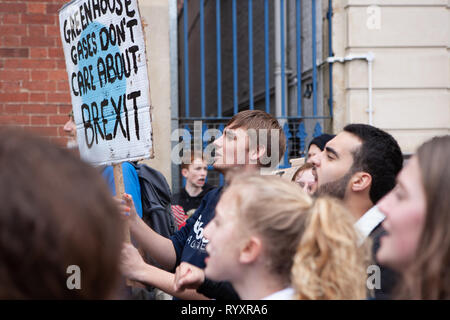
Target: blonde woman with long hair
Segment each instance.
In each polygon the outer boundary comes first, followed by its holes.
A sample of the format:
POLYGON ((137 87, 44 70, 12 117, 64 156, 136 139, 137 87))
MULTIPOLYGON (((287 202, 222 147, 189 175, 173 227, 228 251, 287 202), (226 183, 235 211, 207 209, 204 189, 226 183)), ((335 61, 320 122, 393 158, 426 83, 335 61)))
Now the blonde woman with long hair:
POLYGON ((298 185, 273 176, 252 176, 236 176, 222 196, 216 208, 215 218, 205 227, 204 234, 208 240, 205 272, 188 264, 183 264, 176 270, 175 290, 181 291, 188 288, 198 288, 206 278, 217 281, 230 281, 242 300, 266 299, 364 299, 366 295, 365 278, 365 259, 367 251, 357 245, 358 235, 353 227, 354 219, 340 204, 337 200, 326 198, 314 200, 300 189, 298 185))
POLYGON ((315 300, 362 299, 367 298, 366 278, 367 280, 366 268, 369 263, 370 250, 369 242, 359 246, 359 236, 354 226, 354 218, 340 203, 336 198, 318 198, 310 207, 306 214, 307 218, 306 224, 308 226, 302 236, 294 258, 292 270, 292 282, 295 289, 297 299, 315 300))

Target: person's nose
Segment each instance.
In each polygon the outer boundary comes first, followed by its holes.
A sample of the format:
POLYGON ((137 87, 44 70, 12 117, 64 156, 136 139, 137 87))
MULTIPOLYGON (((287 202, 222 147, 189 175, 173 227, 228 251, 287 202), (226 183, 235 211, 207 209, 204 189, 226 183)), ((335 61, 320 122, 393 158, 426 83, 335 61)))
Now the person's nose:
POLYGON ((320 153, 317 153, 312 157, 309 159, 308 158, 308 162, 312 163, 315 167, 319 167, 320 165, 321 160, 321 156, 323 152, 318 152, 320 153))
POLYGON ((65 124, 63 129, 64 129, 65 132, 69 133, 71 132, 73 127, 72 124, 73 123, 72 120, 68 120, 65 124))
POLYGON ((303 187, 302 188, 305 193, 309 194, 308 189, 308 185, 309 187, 308 183, 305 183, 303 187))
POLYGON ((389 210, 394 204, 390 203, 393 201, 391 201, 393 197, 392 191, 391 191, 380 200, 378 202, 376 205, 380 212, 384 214, 387 218, 390 215, 389 210))
POLYGON ((221 136, 214 140, 213 145, 217 147, 221 147, 223 142, 223 133, 221 136))

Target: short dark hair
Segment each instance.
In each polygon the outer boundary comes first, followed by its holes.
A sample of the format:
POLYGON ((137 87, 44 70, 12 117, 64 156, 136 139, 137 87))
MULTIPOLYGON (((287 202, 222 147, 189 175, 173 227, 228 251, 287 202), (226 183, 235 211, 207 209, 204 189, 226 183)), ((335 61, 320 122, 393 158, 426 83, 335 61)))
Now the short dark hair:
MULTIPOLYGON (((229 121, 226 126, 232 129, 242 128, 247 130, 252 129, 258 131, 264 129, 268 131, 266 150, 266 155, 272 155, 271 134, 271 130, 275 130, 279 132, 278 149, 277 151, 279 156, 278 162, 282 159, 286 150, 286 137, 282 128, 279 123, 277 119, 270 114, 260 110, 246 110, 238 113, 233 116, 229 121)), ((259 144, 259 135, 257 138, 259 144)), ((270 166, 270 164, 262 166, 270 166)))
POLYGON ((356 136, 362 141, 362 146, 353 151, 353 164, 351 169, 353 172, 362 171, 369 173, 372 178, 372 182, 370 190, 370 199, 375 204, 395 186, 396 182, 396 177, 402 168, 403 162, 403 158, 401 150, 396 140, 391 135, 384 131, 372 126, 364 124, 348 124, 343 130, 356 136))
POLYGON ((123 227, 118 209, 106 184, 97 170, 79 159, 76 155, 41 138, 33 137, 33 133, 9 129, 0 129, 0 224, 0 299, 94 299, 119 298, 117 291, 121 280, 119 267, 120 255, 123 238, 123 227), (77 265, 81 272, 81 290, 69 290, 67 283, 71 275, 68 271, 68 266, 77 265))
POLYGON ((315 145, 322 151, 324 150, 326 143, 335 137, 335 135, 329 134, 321 134, 321 135, 314 138, 313 138, 308 147, 308 151, 311 146, 311 145, 315 145))

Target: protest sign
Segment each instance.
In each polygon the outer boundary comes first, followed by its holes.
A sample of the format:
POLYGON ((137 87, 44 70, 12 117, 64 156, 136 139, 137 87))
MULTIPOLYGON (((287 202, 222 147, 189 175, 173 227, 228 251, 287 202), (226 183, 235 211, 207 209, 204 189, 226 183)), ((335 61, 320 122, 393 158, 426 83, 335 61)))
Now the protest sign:
POLYGON ((152 157, 152 133, 150 107, 150 95, 147 68, 146 48, 137 0, 73 0, 62 7, 59 13, 61 36, 65 57, 75 122, 77 127, 77 138, 81 157, 94 165, 107 165, 152 157))

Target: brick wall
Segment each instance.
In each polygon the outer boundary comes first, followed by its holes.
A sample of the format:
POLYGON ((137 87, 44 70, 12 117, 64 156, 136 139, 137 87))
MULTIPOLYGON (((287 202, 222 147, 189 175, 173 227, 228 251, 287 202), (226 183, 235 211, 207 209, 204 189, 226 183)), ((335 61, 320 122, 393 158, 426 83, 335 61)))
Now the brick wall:
POLYGON ((40 135, 48 137, 53 141, 64 145, 66 141, 63 126, 68 119, 67 114, 71 111, 70 95, 64 58, 59 31, 58 11, 66 1, 62 0, 40 0, 36 1, 0 0, 0 125, 10 125, 22 127, 40 135))

